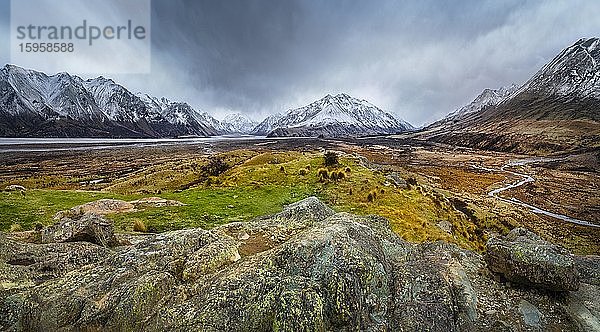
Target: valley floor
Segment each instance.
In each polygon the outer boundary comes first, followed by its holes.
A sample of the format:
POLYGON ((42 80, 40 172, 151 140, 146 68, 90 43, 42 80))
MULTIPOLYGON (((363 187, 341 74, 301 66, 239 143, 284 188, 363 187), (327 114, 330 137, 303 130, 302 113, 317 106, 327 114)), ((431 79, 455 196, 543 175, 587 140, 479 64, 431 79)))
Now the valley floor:
MULTIPOLYGON (((273 139, 236 139, 175 143, 135 144, 87 143, 76 146, 49 143, 43 146, 0 145, 0 189, 12 185, 23 185, 28 191, 5 191, 0 193, 0 231, 29 231, 39 224, 51 224, 56 213, 103 197, 129 201, 145 197, 157 196, 182 202, 184 206, 152 207, 108 215, 120 232, 131 233, 135 224, 143 224, 148 233, 194 227, 210 228, 234 221, 247 221, 259 216, 279 212, 285 205, 310 196, 317 196, 336 210, 362 215, 375 214, 388 218, 394 232, 406 240, 419 242, 442 240, 481 252, 488 237, 493 233, 505 233, 519 225, 531 229, 549 241, 560 244, 579 254, 600 254, 600 228, 575 225, 550 217, 537 215, 524 208, 489 196, 487 192, 521 179, 506 172, 492 171, 512 161, 526 159, 530 156, 460 149, 394 138, 370 138, 355 140, 273 139), (327 151, 334 151, 339 157, 339 164, 325 167, 323 154, 327 151), (221 160, 226 166, 218 171, 209 166, 221 160)), ((515 198, 549 211, 600 224, 598 189, 600 176, 598 156, 582 154, 508 169, 532 176, 535 181, 501 193, 502 198, 515 198)))

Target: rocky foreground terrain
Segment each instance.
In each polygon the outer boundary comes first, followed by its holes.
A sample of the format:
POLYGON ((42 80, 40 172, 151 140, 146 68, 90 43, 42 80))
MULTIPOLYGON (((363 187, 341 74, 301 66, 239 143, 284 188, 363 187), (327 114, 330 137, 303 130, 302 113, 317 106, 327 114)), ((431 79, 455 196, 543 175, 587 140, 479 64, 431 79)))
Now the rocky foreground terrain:
POLYGON ((114 235, 111 222, 90 212, 71 220, 65 217, 56 224, 38 231, 36 243, 22 242, 0 233, 0 330, 15 331, 166 331, 272 331, 598 331, 600 327, 600 256, 575 256, 523 229, 517 228, 504 237, 494 237, 488 241, 485 255, 481 255, 443 242, 414 244, 403 241, 390 230, 386 219, 374 216, 364 217, 335 212, 313 197, 288 206, 279 214, 259 218, 247 223, 231 223, 210 230, 190 229, 143 236, 114 235))

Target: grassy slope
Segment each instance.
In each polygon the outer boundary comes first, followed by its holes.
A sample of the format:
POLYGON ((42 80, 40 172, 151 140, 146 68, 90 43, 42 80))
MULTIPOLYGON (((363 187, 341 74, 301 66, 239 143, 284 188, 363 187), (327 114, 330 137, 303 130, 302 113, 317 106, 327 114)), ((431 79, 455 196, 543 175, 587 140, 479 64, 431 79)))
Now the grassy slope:
POLYGON ((347 157, 340 158, 340 165, 327 169, 329 175, 333 171, 344 174, 344 178, 339 180, 322 179, 318 174, 323 165, 322 154, 293 152, 263 153, 241 150, 222 155, 225 161, 234 167, 218 177, 203 178, 199 174, 199 168, 206 160, 197 158, 186 163, 153 165, 139 172, 114 182, 102 192, 42 190, 29 190, 24 198, 17 193, 1 193, 0 212, 0 230, 6 230, 16 223, 29 230, 37 222, 49 224, 53 214, 76 205, 102 198, 112 198, 129 200, 154 195, 181 201, 187 205, 182 207, 152 208, 137 212, 111 215, 118 229, 124 231, 130 231, 135 220, 142 220, 150 230, 161 231, 191 227, 209 228, 228 222, 249 220, 257 216, 274 213, 281 210, 284 205, 315 194, 338 211, 345 211, 357 214, 377 214, 388 218, 394 231, 407 240, 414 241, 447 240, 468 248, 481 249, 484 239, 474 232, 476 225, 462 213, 458 212, 442 195, 420 185, 411 189, 400 189, 386 185, 385 175, 360 166, 355 158, 347 157), (446 220, 454 225, 454 237, 444 232, 435 225, 439 220, 446 220), (367 196, 376 193, 376 198, 371 202, 367 196))

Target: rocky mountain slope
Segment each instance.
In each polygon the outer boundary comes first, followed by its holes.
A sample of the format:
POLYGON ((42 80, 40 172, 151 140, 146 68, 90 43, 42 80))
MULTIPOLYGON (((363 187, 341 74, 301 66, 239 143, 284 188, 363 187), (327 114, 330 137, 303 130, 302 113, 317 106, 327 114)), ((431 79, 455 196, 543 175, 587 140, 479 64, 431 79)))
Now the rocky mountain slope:
POLYGON ((274 114, 267 117, 261 122, 255 126, 251 132, 251 134, 261 136, 265 136, 275 129, 274 127, 279 120, 283 117, 283 115, 279 113, 275 114, 274 114))
POLYGON ((596 148, 600 146, 600 40, 595 38, 580 40, 560 53, 517 90, 497 98, 491 89, 485 92, 462 111, 456 112, 426 128, 418 137, 444 143, 505 151, 512 151, 530 153, 546 153, 571 150, 596 148))
POLYGON ((392 134, 409 131, 413 129, 411 125, 392 116, 366 101, 357 99, 345 94, 339 94, 335 96, 328 95, 321 99, 303 107, 291 110, 274 122, 274 118, 268 119, 272 124, 264 123, 260 125, 265 128, 272 127, 272 131, 267 134, 271 137, 286 136, 315 137, 319 136, 328 137, 357 137, 375 135, 392 134))
POLYGON ((436 123, 437 126, 448 122, 452 123, 457 122, 473 113, 481 112, 484 108, 496 106, 513 96, 513 94, 520 88, 514 84, 508 87, 502 87, 498 89, 486 89, 469 104, 462 107, 451 113, 443 119, 436 123))
POLYGON ((130 238, 133 244, 112 235, 112 224, 99 216, 86 214, 77 220, 66 219, 41 231, 44 244, 23 243, 0 235, 0 329, 10 331, 98 330, 175 331, 191 330, 214 331, 524 331, 595 331, 600 325, 600 257, 577 257, 523 229, 513 230, 508 236, 491 239, 485 256, 442 243, 411 244, 402 240, 390 230, 387 220, 375 216, 361 217, 333 211, 315 198, 309 198, 286 207, 281 213, 244 223, 230 223, 211 230, 190 229, 130 238), (116 246, 110 249, 94 243, 116 246))
POLYGON ((64 73, 48 76, 42 73, 11 65, 7 65, 0 70, 0 136, 55 137, 169 137, 185 135, 209 136, 221 133, 223 129, 214 126, 219 122, 207 114, 198 112, 186 103, 179 103, 147 96, 135 95, 122 86, 109 79, 102 77, 86 80, 64 73))

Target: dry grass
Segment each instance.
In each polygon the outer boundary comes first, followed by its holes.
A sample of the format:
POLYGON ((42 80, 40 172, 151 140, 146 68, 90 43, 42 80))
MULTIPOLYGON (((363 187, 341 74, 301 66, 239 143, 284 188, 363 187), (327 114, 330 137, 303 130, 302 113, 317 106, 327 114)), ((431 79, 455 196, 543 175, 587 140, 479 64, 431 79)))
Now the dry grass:
POLYGON ((133 231, 136 232, 142 232, 144 233, 148 231, 148 230, 145 223, 141 220, 139 219, 135 219, 133 223, 133 231))

